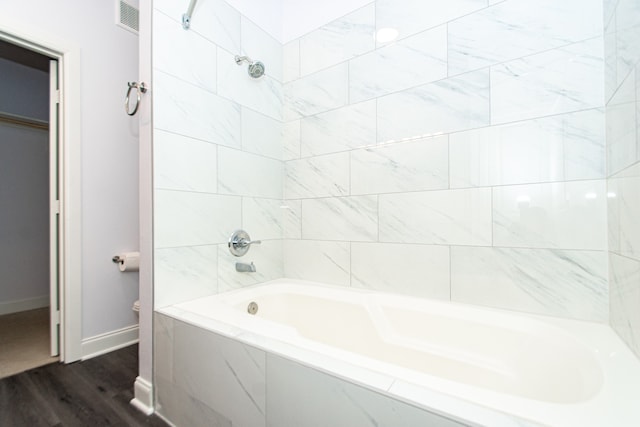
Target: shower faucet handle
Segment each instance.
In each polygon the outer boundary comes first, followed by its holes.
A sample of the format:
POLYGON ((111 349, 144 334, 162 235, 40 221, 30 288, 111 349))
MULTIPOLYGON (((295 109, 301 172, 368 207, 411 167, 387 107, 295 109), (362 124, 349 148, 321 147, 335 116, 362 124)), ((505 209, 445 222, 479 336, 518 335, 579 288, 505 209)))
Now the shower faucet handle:
POLYGON ((228 246, 231 254, 237 257, 240 257, 246 254, 252 244, 261 244, 261 240, 252 240, 246 231, 242 230, 235 230, 229 239, 228 246))

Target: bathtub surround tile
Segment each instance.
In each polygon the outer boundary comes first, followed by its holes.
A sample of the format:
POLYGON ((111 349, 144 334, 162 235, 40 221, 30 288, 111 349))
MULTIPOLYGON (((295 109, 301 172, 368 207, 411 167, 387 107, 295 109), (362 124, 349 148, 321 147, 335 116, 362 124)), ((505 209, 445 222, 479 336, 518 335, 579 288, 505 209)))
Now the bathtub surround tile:
POLYGON ((193 84, 211 92, 216 92, 216 46, 210 41, 193 31, 185 31, 176 17, 170 17, 156 10, 153 16, 153 36, 154 40, 152 56, 154 68, 193 84))
MULTIPOLYGON (((283 82, 283 48, 281 43, 244 16, 241 16, 241 49, 242 55, 248 56, 255 61, 261 61, 265 66, 265 75, 270 77, 280 82, 283 82)), ((242 65, 243 69, 247 65, 242 65)), ((236 50, 231 52, 235 54, 236 50)))
POLYGON ((470 129, 489 125, 490 118, 489 85, 489 74, 487 70, 482 70, 410 89, 397 93, 378 98, 377 126, 379 143, 399 140, 407 138, 411 139, 470 129))
POLYGON ((292 160, 301 158, 301 121, 299 120, 289 122, 283 123, 283 134, 282 138, 283 150, 283 160, 292 160))
POLYGON ((405 37, 448 22, 460 17, 487 7, 487 0, 451 0, 444 2, 433 0, 376 0, 376 29, 387 28, 393 28, 398 30, 400 39, 405 37))
MULTIPOLYGON (((283 247, 282 240, 277 239, 275 240, 265 240, 260 244, 252 245, 248 253, 242 257, 236 257, 231 254, 226 243, 218 246, 218 292, 220 293, 239 288, 256 284, 283 277, 284 273, 283 268, 283 247), (257 272, 237 272, 235 266, 237 262, 249 264, 253 262, 257 272)), ((251 231, 251 237, 255 239, 260 239, 251 231)))
POLYGON ((364 55, 355 58, 349 62, 349 88, 350 102, 357 102, 370 99, 442 79, 447 77, 447 28, 443 25, 397 42, 364 55))
POLYGON ((302 201, 298 200, 288 199, 281 204, 281 209, 283 217, 283 239, 301 239, 302 227, 301 219, 302 207, 302 201))
POLYGON ((221 96, 231 99, 240 104, 262 113, 276 120, 282 120, 283 90, 281 82, 265 74, 262 78, 252 78, 247 72, 247 64, 241 64, 240 66, 236 63, 233 55, 221 49, 218 49, 217 57, 218 77, 218 92, 221 96))
POLYGON ((617 58, 616 65, 618 82, 622 82, 627 75, 637 64, 640 59, 640 48, 637 41, 640 40, 640 25, 637 24, 640 22, 640 7, 634 0, 620 0, 617 6, 615 17, 616 25, 616 54, 617 58))
POLYGON ((396 400, 390 399, 378 393, 288 360, 281 357, 269 354, 267 358, 267 427, 290 426, 323 427, 328 425, 341 427, 370 425, 399 427, 406 426, 462 427, 458 423, 396 400))
POLYGON ((302 200, 302 238, 316 240, 368 241, 376 241, 378 236, 378 201, 377 196, 353 196, 347 197, 309 199, 302 200))
POLYGON ((491 189, 482 188, 478 189, 450 190, 379 195, 380 234, 379 241, 384 242, 438 244, 463 245, 491 245, 491 189))
POLYGON ((350 244, 345 242, 318 241, 308 240, 284 240, 284 277, 288 278, 314 281, 337 285, 350 286, 350 244))
POLYGON ((242 199, 242 228, 248 231, 254 240, 260 240, 281 239, 283 234, 283 201, 279 199, 250 198, 246 197, 242 199))
POLYGON ((611 326, 632 350, 640 357, 640 310, 637 309, 640 305, 640 271, 640 261, 621 256, 611 252, 609 256, 610 268, 609 276, 611 291, 610 290, 611 306, 611 326))
POLYGON ((154 307, 159 308, 202 297, 216 294, 218 290, 217 265, 217 245, 205 245, 203 246, 195 246, 175 248, 155 249, 154 254, 154 307))
POLYGON ((300 38, 287 43, 283 46, 283 82, 289 82, 297 79, 301 76, 300 69, 300 38))
POLYGON ((175 372, 181 373, 175 380, 175 384, 188 394, 199 399, 207 406, 230 421, 232 425, 261 427, 265 425, 266 392, 265 388, 266 354, 262 351, 214 333, 176 320, 175 324, 174 365, 175 372))
POLYGON ((631 72, 627 77, 620 85, 617 89, 615 94, 607 105, 606 111, 607 133, 608 163, 608 174, 612 175, 622 170, 636 161, 638 156, 637 135, 637 122, 636 83, 635 72, 631 72))
POLYGON ((283 129, 282 122, 274 119, 245 107, 242 107, 241 112, 242 129, 241 132, 242 150, 263 156, 279 160, 283 159, 283 147, 282 143, 283 129))
POLYGON ((237 150, 220 147, 218 151, 218 185, 220 193, 225 194, 281 199, 283 195, 282 193, 283 165, 281 161, 252 154, 237 150))
POLYGON ((348 70, 347 63, 343 63, 291 82, 284 85, 284 120, 289 121, 341 107, 347 104, 348 94, 348 70))
POLYGON ((609 250, 618 254, 640 261, 640 224, 638 220, 640 217, 640 198, 638 198, 638 192, 640 188, 640 163, 635 163, 637 164, 630 168, 621 176, 618 175, 609 180, 609 185, 608 190, 609 196, 608 200, 609 214, 609 250))
POLYGON ((393 293, 400 293, 420 297, 450 300, 449 248, 445 246, 433 246, 410 244, 359 243, 351 243, 351 286, 393 293))
POLYGON ((349 152, 335 154, 315 157, 298 160, 289 161, 285 163, 285 195, 287 199, 337 196, 349 195, 349 152))
POLYGON ((496 187, 493 189, 493 244, 497 246, 606 250, 606 211, 607 195, 606 184, 603 180, 496 187))
POLYGON ((369 101, 347 106, 301 119, 300 124, 300 144, 302 157, 307 157, 349 150, 355 148, 376 145, 376 101, 369 101))
POLYGON ((174 382, 173 369, 174 318, 155 312, 153 315, 153 348, 155 357, 153 361, 154 377, 155 380, 162 379, 166 380, 168 384, 174 382))
MULTIPOLYGON (((241 46, 241 16, 238 11, 223 0, 210 0, 201 4, 197 4, 192 17, 190 30, 200 34, 220 47, 230 52, 240 52, 241 46)), ((181 20, 182 15, 186 11, 184 4, 176 18, 181 20)))
POLYGON ((497 124, 604 106, 603 75, 604 77, 603 43, 602 38, 596 38, 541 53, 521 58, 491 67, 491 123, 497 124))
POLYGON ((156 70, 154 74, 154 128, 230 147, 240 148, 241 144, 239 129, 241 125, 240 116, 240 105, 220 97, 214 94, 156 70))
POLYGON ((448 136, 422 139, 410 142, 392 144, 353 151, 350 158, 351 184, 351 194, 371 194, 416 191, 435 189, 448 189, 448 136))
POLYGON ((213 193, 217 192, 217 148, 215 144, 159 130, 154 130, 154 187, 160 189, 169 189, 213 193))
POLYGON ((579 251, 536 249, 517 249, 453 246, 451 250, 451 297, 453 301, 526 312, 598 322, 608 322, 607 254, 603 251, 579 251))
POLYGON ((548 117, 498 126, 493 126, 449 135, 451 178, 451 186, 457 188, 517 184, 583 179, 605 178, 605 127, 603 110, 595 109, 576 113, 548 117))
POLYGON ((375 4, 372 3, 331 22, 300 38, 300 67, 301 75, 304 76, 334 65, 371 50, 375 49, 375 4))
POLYGON ((227 242, 231 230, 237 229, 237 223, 240 216, 241 201, 240 197, 162 190, 156 190, 154 204, 155 215, 154 242, 155 248, 164 248, 185 246, 206 245, 227 242))
POLYGON ((463 17, 448 24, 449 59, 449 76, 470 71, 588 39, 602 34, 602 2, 598 0, 571 0, 559 2, 552 0, 533 1, 527 0, 510 0, 463 17), (574 19, 576 11, 580 11, 580 19, 574 19))

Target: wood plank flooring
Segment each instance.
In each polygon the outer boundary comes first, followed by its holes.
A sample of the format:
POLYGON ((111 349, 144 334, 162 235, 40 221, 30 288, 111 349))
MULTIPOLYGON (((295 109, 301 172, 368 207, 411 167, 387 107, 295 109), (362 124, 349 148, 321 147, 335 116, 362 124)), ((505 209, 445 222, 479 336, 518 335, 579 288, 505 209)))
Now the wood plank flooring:
POLYGON ((147 417, 128 403, 133 397, 133 384, 137 375, 138 363, 138 346, 134 345, 85 361, 67 365, 56 363, 34 369, 0 380, 0 427, 43 426, 70 427, 101 426, 168 426, 160 418, 154 415, 147 417))

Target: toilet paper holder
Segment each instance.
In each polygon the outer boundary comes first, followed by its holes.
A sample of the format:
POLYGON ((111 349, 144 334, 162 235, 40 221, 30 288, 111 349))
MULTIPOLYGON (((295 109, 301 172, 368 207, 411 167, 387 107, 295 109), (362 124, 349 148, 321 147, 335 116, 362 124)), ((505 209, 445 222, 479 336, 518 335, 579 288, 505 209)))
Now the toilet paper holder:
POLYGON ((119 256, 120 255, 116 255, 112 257, 112 262, 118 264, 118 263, 120 264, 124 263, 124 259, 119 256))

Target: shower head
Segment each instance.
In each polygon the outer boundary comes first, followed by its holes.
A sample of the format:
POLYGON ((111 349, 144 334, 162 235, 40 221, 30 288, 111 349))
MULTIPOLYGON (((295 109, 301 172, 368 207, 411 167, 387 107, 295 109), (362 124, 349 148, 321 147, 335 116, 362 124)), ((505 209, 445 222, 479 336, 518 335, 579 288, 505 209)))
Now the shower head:
POLYGON ((238 66, 246 62, 249 64, 248 70, 248 74, 253 78, 259 78, 263 76, 265 71, 265 67, 263 63, 259 61, 254 61, 247 56, 241 56, 235 55, 235 61, 238 66))

